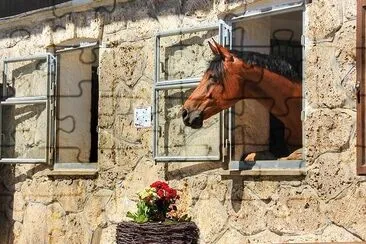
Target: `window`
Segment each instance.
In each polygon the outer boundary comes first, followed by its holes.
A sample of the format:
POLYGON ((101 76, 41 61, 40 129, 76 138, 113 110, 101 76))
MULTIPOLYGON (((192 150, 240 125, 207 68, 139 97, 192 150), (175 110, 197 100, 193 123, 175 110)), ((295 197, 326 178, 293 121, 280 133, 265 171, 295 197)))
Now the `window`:
MULTIPOLYGON (((281 101, 270 95, 262 95, 252 98, 247 98, 237 103, 231 109, 228 127, 230 132, 231 152, 230 169, 296 169, 303 168, 304 164, 302 152, 301 123, 297 126, 292 127, 285 125, 286 117, 296 117, 296 121, 301 121, 302 96, 295 98, 286 98, 286 100, 299 103, 298 110, 295 115, 274 111, 277 104, 281 101)), ((270 55, 270 59, 277 56, 293 68, 294 74, 283 74, 283 76, 302 84, 302 72, 303 48, 301 43, 303 23, 303 1, 293 1, 283 4, 275 5, 270 7, 260 6, 252 6, 244 15, 235 17, 231 21, 233 34, 232 49, 249 62, 259 63, 263 62, 268 68, 271 64, 266 64, 266 56, 261 60, 261 54, 270 55)), ((278 93, 284 88, 278 87, 278 93)))
MULTIPOLYGON (((288 128, 267 109, 263 105, 261 98, 251 99, 245 99, 229 109, 204 122, 203 129, 193 130, 184 126, 178 112, 182 105, 194 88, 198 83, 207 66, 201 68, 201 63, 197 65, 198 56, 197 51, 193 54, 179 50, 187 48, 177 44, 184 44, 197 45, 209 52, 206 62, 211 59, 212 55, 207 43, 211 39, 208 34, 200 35, 207 38, 201 38, 197 32, 202 31, 203 27, 189 30, 180 30, 162 33, 157 35, 156 58, 156 72, 154 94, 155 107, 154 112, 155 133, 154 142, 154 156, 157 161, 171 161, 214 160, 218 159, 229 163, 229 170, 256 169, 291 169, 298 170, 304 167, 304 163, 300 149, 296 158, 286 158, 289 160, 277 160, 290 154, 292 149, 281 145, 286 143, 288 128), (267 152, 261 155, 257 153, 255 158, 249 162, 247 156, 252 152, 267 152), (172 72, 176 74, 187 74, 184 79, 173 77, 169 80, 172 72), (163 44, 162 38, 170 38, 170 44, 163 44), (173 128, 177 131, 173 135, 169 129, 173 128), (212 152, 220 152, 210 159, 212 152), (166 50, 176 48, 171 54, 166 50), (191 73, 200 78, 193 79, 191 73), (166 116, 174 113, 174 118, 166 116), (166 126, 170 127, 164 130, 162 125, 166 126), (197 150, 201 145, 202 151, 197 150), (173 89, 180 90, 173 93, 173 89), (165 50, 163 55, 161 49, 165 50), (186 64, 181 62, 187 60, 186 64), (174 59, 174 55, 179 55, 174 59)), ((214 38, 234 52, 248 53, 253 52, 278 56, 287 61, 298 75, 298 81, 301 85, 303 48, 301 43, 302 36, 304 1, 294 0, 292 1, 285 1, 267 6, 256 4, 250 4, 244 15, 237 15, 229 20, 220 22, 218 36, 214 38)), ((302 95, 299 99, 300 109, 296 115, 300 122, 298 139, 299 143, 293 146, 297 148, 302 148, 301 112, 302 106, 302 95)))
POLYGON ((54 169, 69 168, 95 169, 98 158, 98 71, 99 50, 96 42, 89 40, 78 40, 64 43, 56 46, 55 55, 47 54, 33 57, 5 59, 4 64, 3 82, 1 84, 2 90, 0 107, 1 111, 1 126, 2 138, 0 147, 1 153, 0 163, 54 163, 54 169))
POLYGON ((365 32, 366 24, 365 26, 366 1, 358 0, 357 5, 357 57, 356 61, 357 63, 357 82, 359 86, 357 97, 357 174, 366 174, 366 139, 365 135, 366 131, 366 114, 365 106, 366 108, 365 91, 365 78, 366 70, 365 64, 366 60, 365 59, 366 55, 365 50, 365 32))
POLYGON ((56 61, 55 57, 50 54, 23 58, 9 58, 4 60, 3 71, 3 79, 0 85, 2 89, 0 107, 0 115, 1 119, 0 128, 1 133, 0 148, 1 152, 0 157, 0 163, 50 163, 53 159, 53 149, 55 144, 54 131, 54 104, 54 95, 55 69, 56 61))
POLYGON ((58 63, 58 74, 56 94, 56 152, 55 156, 56 162, 60 167, 66 163, 97 163, 98 146, 98 73, 97 75, 99 56, 99 50, 96 42, 91 42, 94 40, 77 40, 75 41, 70 41, 57 45, 56 52, 58 63))
POLYGON ((198 83, 200 79, 200 75, 205 71, 207 62, 211 55, 210 51, 207 47, 206 42, 212 38, 220 38, 224 42, 224 33, 228 31, 225 27, 224 22, 219 25, 215 25, 197 28, 187 29, 161 33, 156 36, 156 55, 154 95, 154 105, 153 109, 154 119, 154 159, 158 161, 204 161, 206 160, 217 161, 222 159, 223 150, 221 146, 222 134, 222 115, 219 114, 206 121, 205 128, 200 130, 191 129, 183 125, 180 111, 182 103, 186 100, 198 83))

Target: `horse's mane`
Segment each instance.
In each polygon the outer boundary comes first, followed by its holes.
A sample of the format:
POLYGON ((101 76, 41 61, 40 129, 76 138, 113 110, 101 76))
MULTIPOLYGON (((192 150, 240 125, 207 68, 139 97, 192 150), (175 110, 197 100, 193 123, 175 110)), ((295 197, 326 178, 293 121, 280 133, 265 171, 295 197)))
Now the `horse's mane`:
MULTIPOLYGON (((285 77, 290 80, 294 82, 299 82, 301 79, 299 75, 296 71, 293 65, 288 61, 280 57, 272 55, 268 55, 255 52, 247 51, 240 52, 238 51, 230 51, 238 57, 242 59, 248 64, 258 66, 269 70, 270 71, 278 74, 285 77)), ((208 70, 212 71, 219 81, 222 81, 224 76, 224 68, 221 55, 216 55, 211 61, 209 65, 208 70)))

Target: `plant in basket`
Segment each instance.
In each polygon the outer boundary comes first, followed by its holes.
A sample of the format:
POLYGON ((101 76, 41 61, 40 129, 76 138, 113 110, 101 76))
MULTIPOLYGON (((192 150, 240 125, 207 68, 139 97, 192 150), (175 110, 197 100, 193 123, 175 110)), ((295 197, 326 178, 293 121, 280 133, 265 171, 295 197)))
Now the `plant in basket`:
POLYGON ((176 201, 180 198, 176 190, 172 188, 165 182, 160 181, 156 181, 142 191, 138 193, 139 200, 137 204, 137 211, 134 213, 128 212, 127 217, 131 218, 134 222, 139 223, 153 222, 156 221, 161 222, 166 220, 179 221, 190 221, 190 218, 185 215, 179 217, 177 214, 176 201))
POLYGON ((138 193, 137 212, 128 212, 126 215, 134 221, 130 222, 122 222, 118 224, 116 238, 117 244, 126 243, 144 243, 148 244, 157 243, 161 244, 184 243, 191 244, 198 243, 199 235, 199 231, 195 223, 191 222, 186 214, 180 216, 177 211, 176 202, 180 198, 176 190, 170 187, 166 182, 156 181, 147 188, 138 193))

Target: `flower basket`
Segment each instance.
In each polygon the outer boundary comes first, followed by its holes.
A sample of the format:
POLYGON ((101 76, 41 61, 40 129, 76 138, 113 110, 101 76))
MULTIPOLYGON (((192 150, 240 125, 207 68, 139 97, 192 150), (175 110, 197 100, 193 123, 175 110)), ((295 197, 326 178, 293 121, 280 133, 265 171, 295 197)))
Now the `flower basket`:
POLYGON ((199 231, 195 223, 191 222, 173 222, 165 223, 151 222, 140 224, 132 222, 123 222, 118 224, 116 236, 117 244, 133 243, 150 244, 193 244, 198 243, 199 235, 199 231))

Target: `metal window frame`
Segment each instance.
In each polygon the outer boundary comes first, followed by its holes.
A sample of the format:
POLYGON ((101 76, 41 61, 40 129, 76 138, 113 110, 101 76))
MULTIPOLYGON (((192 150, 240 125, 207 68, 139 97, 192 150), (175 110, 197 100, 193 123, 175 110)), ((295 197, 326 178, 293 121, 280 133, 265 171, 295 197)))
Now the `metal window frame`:
POLYGON ((218 147, 219 149, 218 155, 212 156, 164 156, 158 155, 158 140, 159 120, 157 115, 158 111, 157 110, 159 103, 159 97, 158 92, 162 90, 185 88, 192 88, 197 86, 200 80, 200 77, 170 80, 160 80, 160 39, 163 37, 186 34, 204 31, 217 30, 219 31, 219 43, 226 43, 230 40, 231 30, 224 21, 220 21, 216 24, 193 28, 178 29, 170 31, 161 32, 156 35, 155 42, 155 63, 154 65, 155 69, 153 93, 153 104, 152 108, 153 118, 153 157, 156 162, 166 162, 170 161, 181 162, 208 161, 222 161, 226 153, 225 143, 222 143, 225 134, 224 131, 224 113, 220 113, 220 128, 219 132, 220 138, 218 147), (220 145, 224 145, 221 148, 220 145))
POLYGON ((356 56, 357 78, 358 91, 357 92, 357 153, 357 175, 366 175, 366 146, 365 142, 366 138, 366 113, 365 109, 366 103, 366 94, 365 96, 366 88, 365 74, 366 70, 365 59, 366 59, 365 42, 366 41, 365 36, 366 21, 365 17, 366 11, 366 0, 357 0, 357 10, 356 41, 357 47, 356 56))
MULTIPOLYGON (((232 160, 233 155, 233 151, 229 145, 230 148, 229 155, 229 167, 228 167, 230 171, 248 170, 267 170, 271 171, 284 170, 290 170, 299 169, 299 174, 302 174, 304 172, 300 172, 306 167, 304 153, 302 160, 258 160, 251 162, 236 161, 232 160)), ((254 9, 246 12, 242 15, 234 17, 227 23, 232 29, 232 25, 238 22, 244 21, 246 20, 259 18, 288 13, 299 11, 302 11, 303 27, 304 23, 305 14, 304 16, 305 6, 306 0, 295 0, 265 8, 254 9)), ((228 142, 230 146, 232 143, 232 138, 231 134, 233 130, 233 113, 230 112, 228 125, 229 131, 229 140, 228 142)), ((302 92, 303 100, 303 112, 305 108, 305 93, 304 88, 302 92)), ((303 58, 305 54, 303 46, 302 51, 303 58)), ((304 136, 303 138, 303 145, 305 145, 304 136)), ((304 67, 303 69, 303 78, 304 76, 304 67)), ((304 83, 304 77, 303 79, 303 85, 304 83)), ((304 127, 303 129, 303 135, 304 133, 304 127)))
POLYGON ((0 163, 9 164, 35 164, 39 163, 46 164, 52 164, 54 157, 55 133, 55 115, 54 110, 55 102, 55 85, 57 61, 56 57, 49 53, 44 54, 24 57, 6 58, 3 61, 3 96, 6 97, 7 91, 7 85, 6 87, 7 80, 8 64, 12 63, 35 60, 46 60, 47 64, 47 92, 46 96, 11 97, 0 101, 0 133, 2 130, 2 124, 3 120, 2 115, 2 107, 8 105, 31 104, 29 105, 38 104, 45 104, 47 113, 46 138, 45 158, 1 158, 2 140, 0 140, 0 163))

